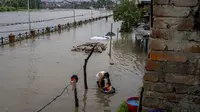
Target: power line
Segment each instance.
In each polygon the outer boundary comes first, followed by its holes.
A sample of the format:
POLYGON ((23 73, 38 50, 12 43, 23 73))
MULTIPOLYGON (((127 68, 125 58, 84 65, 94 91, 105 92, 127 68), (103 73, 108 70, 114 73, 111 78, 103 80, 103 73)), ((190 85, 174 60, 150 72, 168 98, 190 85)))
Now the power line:
POLYGON ((58 95, 51 101, 44 106, 40 109, 36 112, 40 112, 48 106, 58 98, 62 96, 62 95, 65 91, 71 84, 68 84, 59 95, 58 95))
MULTIPOLYGON (((52 103, 58 98, 62 96, 66 89, 68 89, 68 88, 71 84, 71 83, 67 85, 66 86, 60 94, 58 95, 52 100, 40 109, 36 112, 40 112, 52 103)), ((77 76, 79 76, 79 74, 82 70, 82 68, 77 72, 77 76)))

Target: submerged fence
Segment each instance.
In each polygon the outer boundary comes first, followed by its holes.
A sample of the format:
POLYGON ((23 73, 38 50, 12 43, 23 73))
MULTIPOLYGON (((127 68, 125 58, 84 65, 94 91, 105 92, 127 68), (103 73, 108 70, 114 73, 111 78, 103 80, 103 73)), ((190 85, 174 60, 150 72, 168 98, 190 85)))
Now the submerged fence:
POLYGON ((66 29, 69 29, 73 27, 81 26, 81 25, 96 21, 102 19, 108 19, 106 18, 113 16, 111 15, 106 15, 108 16, 95 17, 90 19, 82 20, 70 23, 69 22, 65 24, 59 24, 55 26, 50 27, 48 26, 44 28, 34 29, 33 29, 29 32, 20 33, 17 35, 12 34, 12 33, 10 34, 6 37, 1 37, 0 40, 0 46, 11 43, 24 40, 27 39, 35 37, 46 34, 54 32, 59 31, 66 29))

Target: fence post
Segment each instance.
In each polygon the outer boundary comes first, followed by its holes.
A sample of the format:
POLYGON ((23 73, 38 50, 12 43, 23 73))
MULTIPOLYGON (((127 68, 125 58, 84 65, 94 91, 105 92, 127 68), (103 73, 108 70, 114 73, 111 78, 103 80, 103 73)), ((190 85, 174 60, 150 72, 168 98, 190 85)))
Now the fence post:
POLYGON ((78 81, 78 76, 77 75, 73 75, 71 78, 71 84, 74 91, 75 105, 75 107, 79 107, 79 104, 77 92, 77 88, 76 84, 78 81))
POLYGON ((35 37, 36 35, 35 30, 32 30, 30 31, 31 37, 35 37))
POLYGON ((40 33, 40 30, 38 28, 38 32, 37 34, 39 37, 40 33))
POLYGON ((58 24, 58 31, 61 31, 62 29, 62 28, 61 24, 58 24))
POLYGON ((25 35, 26 33, 26 40, 28 37, 28 33, 26 31, 25 35))
POLYGON ((12 34, 12 32, 9 36, 9 43, 15 42, 15 35, 12 34))
POLYGON ((22 40, 21 33, 19 33, 19 40, 21 41, 22 40))
POLYGON ((3 39, 5 38, 1 37, 1 45, 5 44, 4 43, 3 39))

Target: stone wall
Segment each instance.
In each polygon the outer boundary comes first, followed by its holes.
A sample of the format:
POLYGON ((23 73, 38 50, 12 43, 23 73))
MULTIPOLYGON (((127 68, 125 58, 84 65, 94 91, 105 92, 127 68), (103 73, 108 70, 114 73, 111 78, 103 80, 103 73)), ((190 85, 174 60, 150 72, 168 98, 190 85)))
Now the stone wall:
POLYGON ((150 50, 148 58, 146 62, 146 72, 144 76, 144 89, 143 106, 147 108, 161 108, 168 112, 200 112, 200 34, 195 28, 194 22, 195 18, 194 16, 197 11, 200 4, 200 0, 153 0, 153 19, 152 34, 150 40, 150 50))

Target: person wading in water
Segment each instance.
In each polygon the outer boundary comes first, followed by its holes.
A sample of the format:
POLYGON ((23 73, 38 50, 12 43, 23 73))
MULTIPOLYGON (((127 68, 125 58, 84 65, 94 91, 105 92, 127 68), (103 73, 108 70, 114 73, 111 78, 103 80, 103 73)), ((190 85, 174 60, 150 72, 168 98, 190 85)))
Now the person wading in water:
POLYGON ((105 83, 104 79, 108 79, 107 80, 110 84, 110 81, 109 76, 110 76, 108 72, 102 71, 96 74, 96 78, 97 84, 99 88, 104 88, 105 87, 105 83))

